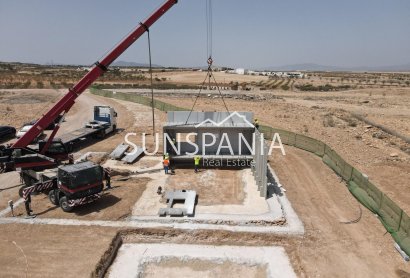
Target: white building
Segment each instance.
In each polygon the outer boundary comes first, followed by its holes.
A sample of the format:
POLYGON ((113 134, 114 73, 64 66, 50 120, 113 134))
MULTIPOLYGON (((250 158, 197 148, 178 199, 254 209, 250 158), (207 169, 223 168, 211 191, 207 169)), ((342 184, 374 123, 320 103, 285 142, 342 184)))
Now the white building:
POLYGON ((243 75, 248 73, 248 70, 246 70, 243 68, 237 68, 236 70, 235 68, 235 73, 238 74, 243 75))

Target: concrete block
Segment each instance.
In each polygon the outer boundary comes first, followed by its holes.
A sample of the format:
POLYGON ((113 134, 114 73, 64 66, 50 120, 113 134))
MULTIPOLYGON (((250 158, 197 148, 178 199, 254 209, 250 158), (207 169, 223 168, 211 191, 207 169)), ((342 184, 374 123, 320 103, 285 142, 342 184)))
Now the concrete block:
POLYGON ((134 163, 138 158, 140 156, 143 154, 144 150, 143 148, 138 148, 137 151, 132 154, 127 154, 120 160, 122 161, 129 164, 134 163))
POLYGON ((125 152, 128 150, 129 146, 130 145, 124 144, 119 144, 109 156, 110 158, 118 160, 122 158, 125 152))
POLYGON ((168 191, 164 194, 167 200, 167 208, 161 208, 158 213, 159 216, 164 216, 168 215, 173 216, 193 216, 195 207, 196 195, 196 191, 188 190, 176 190, 172 191, 168 191), (180 201, 184 201, 183 208, 173 208, 174 202, 176 200, 180 201))

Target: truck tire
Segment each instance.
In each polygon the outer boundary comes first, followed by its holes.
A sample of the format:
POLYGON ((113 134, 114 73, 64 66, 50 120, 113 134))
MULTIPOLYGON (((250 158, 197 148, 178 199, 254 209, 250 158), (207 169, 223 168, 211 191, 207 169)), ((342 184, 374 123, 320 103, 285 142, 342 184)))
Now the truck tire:
POLYGON ((101 139, 104 139, 106 135, 106 133, 104 129, 102 129, 99 135, 100 140, 101 139))
POLYGON ((59 204, 61 208, 64 212, 68 212, 72 211, 73 207, 70 207, 68 203, 68 200, 66 196, 64 196, 60 198, 59 203, 59 204))
POLYGON ((55 190, 50 190, 48 194, 49 199, 52 204, 55 205, 59 205, 59 203, 57 199, 57 196, 55 190))

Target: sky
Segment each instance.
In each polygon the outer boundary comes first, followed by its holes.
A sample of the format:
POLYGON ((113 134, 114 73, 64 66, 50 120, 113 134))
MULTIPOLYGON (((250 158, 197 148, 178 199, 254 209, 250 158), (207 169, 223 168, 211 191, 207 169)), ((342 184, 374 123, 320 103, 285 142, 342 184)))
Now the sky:
MULTIPOLYGON (((399 65, 410 63, 410 0, 404 0, 287 0, 213 0, 213 59, 215 65, 235 67, 255 68, 308 63, 342 67, 399 65)), ((163 2, 162 0, 123 0, 119 1, 105 0, 0 0, 0 61, 17 62, 80 64, 91 65, 99 59, 141 21, 163 2)), ((165 66, 205 66, 207 61, 205 0, 181 0, 156 23, 151 27, 152 63, 165 66)), ((145 34, 117 60, 148 63, 147 40, 145 34)))

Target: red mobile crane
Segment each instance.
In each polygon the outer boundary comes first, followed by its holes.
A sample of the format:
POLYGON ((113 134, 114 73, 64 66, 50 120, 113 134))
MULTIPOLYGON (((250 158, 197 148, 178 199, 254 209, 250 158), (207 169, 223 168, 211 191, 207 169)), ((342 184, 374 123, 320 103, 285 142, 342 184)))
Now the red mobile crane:
POLYGON ((75 85, 46 113, 40 118, 28 132, 9 148, 0 148, 0 162, 6 162, 10 165, 9 168, 14 168, 31 169, 40 167, 45 168, 56 165, 56 160, 49 156, 45 156, 59 128, 59 124, 57 124, 44 145, 39 147, 39 150, 35 152, 27 147, 46 127, 55 122, 58 117, 64 116, 74 104, 76 99, 100 76, 107 70, 108 66, 139 38, 145 32, 164 14, 179 0, 167 0, 150 16, 132 31, 116 46, 103 58, 95 63, 91 70, 75 85))
POLYGON ((56 169, 50 169, 58 165, 58 159, 48 156, 47 152, 52 144, 58 143, 53 140, 59 128, 59 124, 56 125, 46 142, 35 151, 27 146, 47 127, 59 118, 64 116, 74 104, 76 99, 100 76, 107 71, 108 66, 139 38, 164 14, 179 0, 166 0, 152 15, 142 22, 133 30, 103 58, 95 63, 91 70, 75 85, 46 113, 37 121, 29 131, 10 147, 1 146, 0 151, 0 163, 8 165, 9 170, 21 169, 26 186, 21 192, 24 197, 33 192, 44 192, 49 194, 50 199, 53 204, 59 204, 64 211, 70 211, 73 206, 82 204, 96 199, 96 195, 102 191, 103 172, 101 166, 97 165, 92 165, 88 162, 77 164, 70 166, 63 166, 56 169), (87 181, 86 176, 92 176, 93 180, 87 181), (49 169, 41 173, 37 170, 49 169), (77 177, 83 177, 81 180, 77 177))

